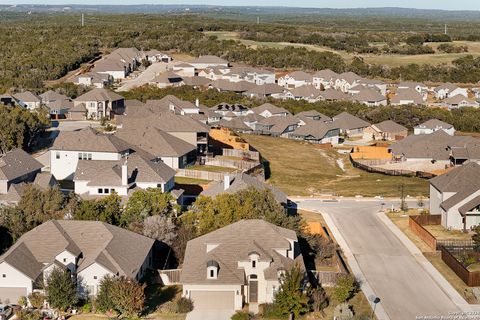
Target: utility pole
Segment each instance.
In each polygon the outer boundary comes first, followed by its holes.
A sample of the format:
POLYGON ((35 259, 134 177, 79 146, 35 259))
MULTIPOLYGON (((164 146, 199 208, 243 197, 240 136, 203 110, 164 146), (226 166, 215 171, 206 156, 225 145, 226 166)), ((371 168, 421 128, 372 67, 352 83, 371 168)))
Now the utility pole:
POLYGON ((82 12, 81 19, 81 26, 84 27, 84 15, 82 12))
POLYGON ((404 191, 404 184, 401 184, 400 188, 401 192, 401 205, 400 209, 403 211, 405 211, 407 209, 406 206, 404 191))
POLYGON ((257 25, 260 24, 260 19, 257 15, 257 25))
POLYGON ((445 24, 444 34, 447 35, 447 24, 445 24))

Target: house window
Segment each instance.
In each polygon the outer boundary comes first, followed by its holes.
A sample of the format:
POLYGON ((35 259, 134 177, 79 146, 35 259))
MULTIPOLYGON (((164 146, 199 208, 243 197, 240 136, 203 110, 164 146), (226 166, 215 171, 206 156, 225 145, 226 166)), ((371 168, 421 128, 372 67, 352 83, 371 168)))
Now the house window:
POLYGON ((65 258, 63 258, 63 262, 66 262, 68 260, 65 258))
POLYGON ((256 268, 256 261, 254 260, 252 260, 252 268, 256 268))
POLYGON ((98 276, 93 276, 93 280, 94 278, 96 281, 97 277, 98 276))
POLYGON ((90 152, 87 156, 87 158, 88 160, 92 160, 92 155, 90 152))
POLYGON ((108 188, 104 188, 104 192, 105 194, 109 194, 109 189, 108 188))
POLYGON ((214 270, 210 270, 210 278, 214 278, 215 277, 215 273, 214 270))
POLYGON ((78 159, 81 160, 82 160, 82 153, 78 153, 78 159))
POLYGON ((56 159, 60 159, 60 152, 56 152, 56 159))
POLYGON ((102 188, 98 188, 98 193, 101 194, 103 193, 103 189, 102 188))
POLYGON ((6 274, 2 274, 2 278, 6 278, 6 274))

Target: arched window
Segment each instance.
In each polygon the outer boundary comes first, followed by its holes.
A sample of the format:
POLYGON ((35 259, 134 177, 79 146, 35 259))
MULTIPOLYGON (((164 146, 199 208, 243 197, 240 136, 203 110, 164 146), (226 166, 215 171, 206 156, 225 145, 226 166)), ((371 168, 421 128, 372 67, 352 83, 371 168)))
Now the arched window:
POLYGON ((218 279, 219 265, 216 261, 213 260, 211 260, 207 262, 207 279, 218 279))

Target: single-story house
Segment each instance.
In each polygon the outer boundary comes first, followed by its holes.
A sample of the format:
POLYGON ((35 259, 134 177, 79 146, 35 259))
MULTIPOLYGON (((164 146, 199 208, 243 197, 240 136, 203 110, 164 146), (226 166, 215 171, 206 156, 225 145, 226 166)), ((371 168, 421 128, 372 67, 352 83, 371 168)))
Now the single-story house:
POLYGON ((443 130, 444 131, 448 134, 452 136, 455 134, 455 129, 453 125, 447 123, 437 119, 431 119, 427 121, 414 127, 414 135, 426 134, 430 134, 435 132, 439 130, 443 130))
POLYGON ((405 127, 391 120, 387 120, 376 124, 373 124, 364 130, 364 135, 363 133, 365 139, 378 140, 400 140, 408 136, 408 129, 405 127))
POLYGON ((363 133, 366 128, 370 126, 370 123, 350 114, 346 112, 343 112, 338 115, 333 117, 333 123, 340 129, 340 133, 347 135, 349 137, 363 136, 363 133))

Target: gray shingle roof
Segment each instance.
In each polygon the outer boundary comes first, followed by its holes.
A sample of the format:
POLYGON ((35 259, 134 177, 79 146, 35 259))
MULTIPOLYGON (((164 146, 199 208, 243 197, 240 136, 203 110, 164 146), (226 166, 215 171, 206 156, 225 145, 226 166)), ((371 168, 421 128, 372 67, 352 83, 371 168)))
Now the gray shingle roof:
POLYGON ((272 104, 268 103, 265 103, 261 105, 251 109, 254 113, 259 114, 267 110, 272 114, 278 114, 285 113, 289 114, 291 113, 287 110, 281 107, 278 107, 272 104))
POLYGON ((365 128, 371 125, 370 124, 370 123, 350 114, 346 112, 343 112, 338 115, 334 117, 333 116, 333 121, 338 128, 345 130, 349 130, 361 128, 365 128))
POLYGON ((53 146, 49 149, 54 150, 79 151, 104 152, 114 152, 116 153, 128 150, 130 149, 130 145, 116 136, 111 134, 104 134, 96 132, 93 128, 88 127, 79 131, 62 131, 55 140, 53 146))
POLYGON ((438 129, 449 129, 453 127, 453 125, 447 123, 437 119, 431 119, 415 127, 418 128, 424 128, 437 130, 438 129))
POLYGON ((100 88, 96 88, 76 98, 74 101, 80 102, 97 101, 115 101, 122 100, 125 98, 124 97, 112 91, 106 89, 100 88))
POLYGON ((409 130, 405 127, 391 120, 388 120, 372 125, 379 129, 382 132, 391 132, 395 133, 407 131, 409 130))
POLYGON ((181 278, 182 284, 246 284, 245 270, 238 268, 238 261, 248 261, 249 254, 254 252, 260 255, 259 260, 272 262, 270 267, 265 270, 265 278, 271 280, 278 280, 278 270, 289 270, 296 262, 304 269, 303 260, 301 253, 293 259, 283 257, 275 250, 291 250, 291 241, 297 241, 297 237, 294 231, 279 227, 260 219, 253 220, 243 220, 189 241, 186 249, 181 278), (219 265, 218 278, 214 280, 207 279, 207 265, 208 261, 214 261, 219 265), (207 253, 207 244, 218 245, 207 253))
POLYGON ((9 181, 30 173, 40 170, 43 166, 43 165, 23 150, 19 148, 10 151, 6 153, 0 157, 0 180, 7 180, 9 181))
POLYGON ((45 264, 53 263, 58 254, 66 250, 74 254, 83 253, 78 265, 78 273, 95 262, 101 264, 115 274, 123 275, 129 278, 134 278, 151 250, 154 240, 126 230, 99 221, 50 220, 23 235, 5 254, 0 257, 0 261, 6 261, 11 264, 34 281, 42 270, 45 264))
POLYGON ((28 102, 40 102, 40 98, 36 95, 29 91, 23 91, 25 92, 18 93, 13 95, 14 98, 21 101, 28 102))
POLYGON ((321 121, 317 121, 311 120, 306 123, 306 125, 300 126, 292 133, 296 136, 307 137, 312 137, 315 139, 320 139, 324 138, 327 133, 332 130, 338 130, 339 128, 333 122, 327 123, 321 121))
POLYGON ((421 94, 413 88, 409 88, 407 89, 401 89, 397 90, 396 95, 391 99, 391 103, 394 104, 398 104, 402 101, 413 101, 413 104, 416 104, 421 105, 426 103, 424 102, 421 94))
POLYGON ((387 99, 386 97, 382 95, 379 91, 376 90, 371 88, 366 88, 362 86, 359 91, 358 93, 353 96, 354 100, 362 102, 377 102, 386 101, 387 99))

